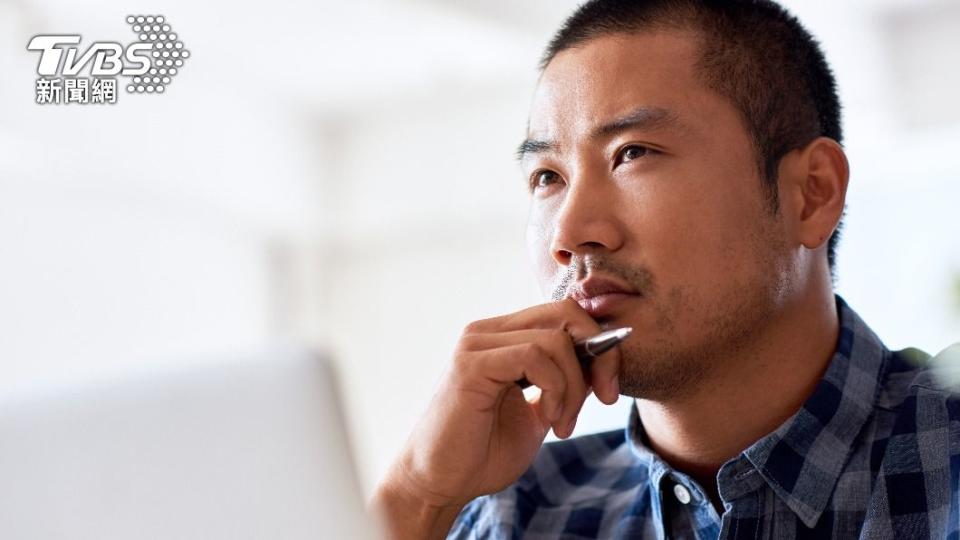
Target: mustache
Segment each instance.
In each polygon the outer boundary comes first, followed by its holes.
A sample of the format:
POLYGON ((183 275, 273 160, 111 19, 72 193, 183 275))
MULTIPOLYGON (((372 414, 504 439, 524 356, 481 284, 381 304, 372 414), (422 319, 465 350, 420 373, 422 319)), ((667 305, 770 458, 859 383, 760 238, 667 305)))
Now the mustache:
POLYGON ((553 301, 560 301, 567 297, 569 290, 573 284, 584 279, 592 273, 598 273, 618 278, 644 296, 649 296, 653 294, 655 282, 652 272, 644 266, 621 263, 606 255, 592 255, 581 256, 574 254, 569 265, 563 273, 554 289, 551 297, 553 301))

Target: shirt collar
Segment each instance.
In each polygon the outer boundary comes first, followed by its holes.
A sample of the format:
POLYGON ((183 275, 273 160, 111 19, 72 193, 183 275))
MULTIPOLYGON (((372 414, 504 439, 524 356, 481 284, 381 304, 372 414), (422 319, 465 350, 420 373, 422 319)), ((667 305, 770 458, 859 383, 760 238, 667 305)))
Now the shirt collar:
POLYGON ((835 296, 839 323, 838 339, 834 354, 824 375, 800 410, 773 432, 746 449, 742 454, 759 472, 773 490, 800 518, 808 527, 813 527, 826 507, 849 456, 854 450, 858 435, 873 411, 881 388, 881 375, 890 353, 880 339, 846 303, 840 296, 835 296))
MULTIPOLYGON (((808 527, 813 527, 826 507, 849 455, 853 451, 857 436, 873 411, 880 389, 881 372, 890 353, 882 342, 838 294, 835 298, 839 322, 838 338, 834 353, 824 375, 800 410, 773 432, 762 438, 724 465, 719 471, 717 479, 721 495, 726 501, 736 494, 755 489, 764 483, 746 473, 756 470, 765 482, 808 527)), ((670 468, 648 446, 644 429, 634 404, 626 431, 626 438, 634 455, 654 470, 670 468)))

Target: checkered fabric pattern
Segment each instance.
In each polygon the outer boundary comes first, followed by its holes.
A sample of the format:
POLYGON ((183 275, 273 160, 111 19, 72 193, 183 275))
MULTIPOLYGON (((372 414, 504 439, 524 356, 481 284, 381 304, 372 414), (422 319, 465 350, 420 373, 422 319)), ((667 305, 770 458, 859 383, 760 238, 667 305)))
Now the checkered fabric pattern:
POLYGON ((626 429, 545 444, 531 468, 509 489, 473 500, 460 514, 447 538, 463 539, 497 539, 674 538, 678 539, 925 538, 960 539, 958 488, 960 476, 960 399, 927 367, 917 363, 905 352, 891 352, 840 296, 835 297, 841 325, 836 350, 824 376, 800 410, 777 429, 723 465, 716 476, 725 511, 719 516, 703 489, 690 476, 673 469, 646 446, 644 429, 634 406, 626 429))

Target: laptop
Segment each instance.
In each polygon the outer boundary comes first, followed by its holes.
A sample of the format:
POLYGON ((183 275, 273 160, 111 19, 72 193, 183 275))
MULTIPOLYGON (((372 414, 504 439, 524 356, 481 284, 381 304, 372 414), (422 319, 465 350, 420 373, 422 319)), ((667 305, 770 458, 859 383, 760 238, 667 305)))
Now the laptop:
POLYGON ((228 363, 12 398, 0 399, 0 539, 127 539, 381 539, 379 526, 365 513, 330 362, 311 354, 286 352, 275 358, 228 363))

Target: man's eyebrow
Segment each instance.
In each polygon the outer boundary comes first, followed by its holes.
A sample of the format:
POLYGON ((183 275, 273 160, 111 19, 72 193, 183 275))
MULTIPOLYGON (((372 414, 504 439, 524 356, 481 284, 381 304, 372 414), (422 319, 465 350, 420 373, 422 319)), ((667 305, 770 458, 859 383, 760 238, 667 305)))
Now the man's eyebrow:
POLYGON ((671 110, 659 107, 640 107, 628 114, 595 128, 591 135, 593 139, 607 138, 629 129, 641 129, 654 130, 668 128, 684 128, 677 114, 671 110))
POLYGON ((516 151, 516 158, 521 161, 528 155, 547 152, 554 151, 558 148, 558 144, 553 141, 545 141, 541 140, 525 139, 518 147, 516 151))
MULTIPOLYGON (((609 137, 630 129, 643 129, 652 130, 668 128, 686 129, 675 112, 661 107, 640 107, 626 115, 599 126, 592 131, 591 138, 595 140, 609 137)), ((525 139, 518 147, 516 151, 516 158, 521 161, 528 155, 554 151, 558 150, 559 144, 551 140, 545 140, 525 139)))

